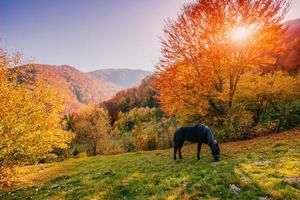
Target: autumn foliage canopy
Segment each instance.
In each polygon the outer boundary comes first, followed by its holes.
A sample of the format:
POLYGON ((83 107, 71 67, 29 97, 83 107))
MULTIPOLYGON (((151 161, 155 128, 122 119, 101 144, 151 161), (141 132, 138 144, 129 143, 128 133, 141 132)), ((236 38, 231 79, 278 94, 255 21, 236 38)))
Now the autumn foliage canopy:
POLYGON ((164 35, 161 40, 162 48, 162 57, 157 67, 158 71, 156 86, 160 94, 158 99, 164 111, 171 115, 194 115, 205 116, 209 110, 225 118, 230 118, 234 104, 237 91, 241 77, 248 72, 256 72, 258 74, 270 65, 275 64, 275 58, 283 52, 282 44, 283 42, 283 35, 286 31, 281 22, 288 10, 290 5, 290 1, 282 0, 202 0, 195 3, 191 3, 184 6, 181 13, 175 21, 169 20, 166 24, 164 30, 164 35))

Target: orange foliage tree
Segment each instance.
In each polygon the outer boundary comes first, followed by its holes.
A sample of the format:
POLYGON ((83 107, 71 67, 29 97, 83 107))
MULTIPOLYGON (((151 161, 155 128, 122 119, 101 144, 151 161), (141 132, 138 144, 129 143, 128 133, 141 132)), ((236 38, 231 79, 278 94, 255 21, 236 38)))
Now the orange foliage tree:
POLYGON ((257 71, 275 63, 275 58, 283 52, 282 44, 283 40, 283 35, 286 30, 281 23, 290 6, 290 1, 284 0, 202 0, 184 6, 181 13, 175 21, 171 20, 167 21, 164 30, 164 36, 161 40, 162 48, 162 57, 158 66, 156 83, 156 87, 159 92, 158 99, 164 111, 171 115, 196 115, 205 116, 208 112, 212 112, 231 122, 231 117, 238 85, 241 78, 245 72, 253 71, 257 71))

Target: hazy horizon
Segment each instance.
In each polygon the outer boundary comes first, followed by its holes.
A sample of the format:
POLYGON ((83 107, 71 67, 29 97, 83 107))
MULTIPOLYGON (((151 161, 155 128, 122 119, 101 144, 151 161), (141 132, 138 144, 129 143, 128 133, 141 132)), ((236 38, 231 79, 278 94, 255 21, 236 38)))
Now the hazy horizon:
MULTIPOLYGON (((152 0, 112 0, 102 1, 92 0, 88 1, 72 0, 66 0, 60 1, 56 0, 48 1, 29 0, 25 1, 19 0, 4 0, 0 2, 0 17, 3 21, 0 25, 0 46, 10 52, 19 51, 23 53, 25 58, 34 57, 34 63, 38 63, 52 65, 70 65, 82 71, 87 72, 95 70, 111 68, 118 69, 138 69, 152 71, 159 60, 160 52, 160 46, 159 37, 162 36, 164 21, 169 18, 175 19, 183 4, 193 0, 174 0, 170 1, 152 0)), ((294 1, 290 11, 284 21, 300 18, 300 1, 294 1)))
POLYGON ((78 68, 78 66, 74 66, 69 64, 59 64, 43 63, 33 62, 24 63, 27 65, 45 65, 59 67, 67 66, 72 67, 81 71, 85 73, 87 73, 96 71, 101 70, 138 70, 150 72, 154 72, 155 69, 154 68, 152 69, 137 68, 131 67, 133 68, 121 67, 113 67, 115 66, 109 67, 102 67, 89 70, 87 70, 87 71, 81 68, 78 68))

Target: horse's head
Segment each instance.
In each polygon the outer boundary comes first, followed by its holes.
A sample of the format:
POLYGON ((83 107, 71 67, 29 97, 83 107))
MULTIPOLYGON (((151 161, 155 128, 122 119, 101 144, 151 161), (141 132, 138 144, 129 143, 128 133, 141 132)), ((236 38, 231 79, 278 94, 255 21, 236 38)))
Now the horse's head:
POLYGON ((212 147, 212 153, 215 160, 215 161, 219 161, 220 159, 220 150, 219 146, 217 142, 215 142, 212 147))

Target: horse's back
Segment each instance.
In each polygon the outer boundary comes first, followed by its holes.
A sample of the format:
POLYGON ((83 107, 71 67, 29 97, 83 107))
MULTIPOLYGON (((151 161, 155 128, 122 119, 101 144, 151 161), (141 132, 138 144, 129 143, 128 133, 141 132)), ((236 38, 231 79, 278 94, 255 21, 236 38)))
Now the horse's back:
POLYGON ((204 129, 201 128, 200 130, 199 127, 195 126, 193 127, 191 127, 189 132, 187 132, 187 134, 185 136, 185 140, 191 142, 202 142, 204 137, 205 132, 204 129))
POLYGON ((182 141, 199 142, 205 142, 204 139, 205 141, 207 130, 208 129, 206 126, 202 125, 199 125, 190 127, 192 126, 181 127, 176 130, 174 137, 174 141, 176 142, 176 141, 180 142, 182 141))

